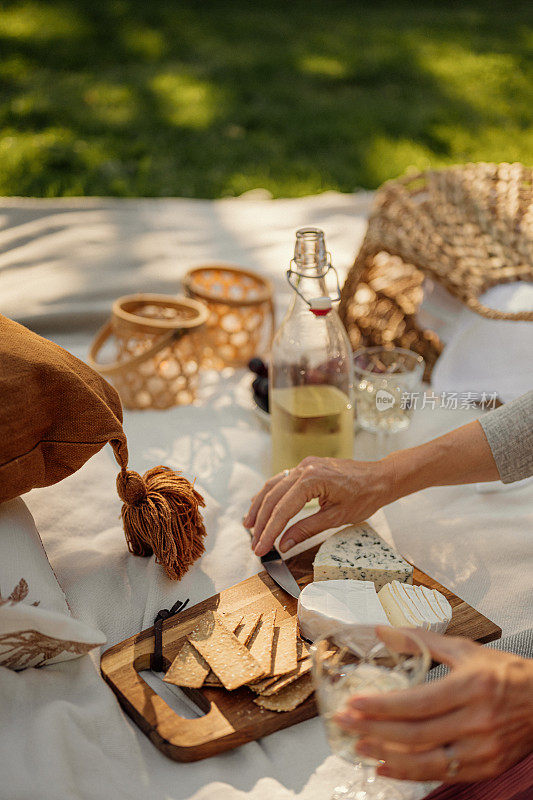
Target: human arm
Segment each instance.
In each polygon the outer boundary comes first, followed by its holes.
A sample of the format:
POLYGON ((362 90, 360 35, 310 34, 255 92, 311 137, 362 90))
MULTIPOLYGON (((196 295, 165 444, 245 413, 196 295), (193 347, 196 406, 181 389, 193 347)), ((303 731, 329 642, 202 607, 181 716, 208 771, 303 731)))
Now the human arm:
POLYGON ((284 551, 307 538, 323 530, 364 520, 382 507, 404 496, 428 487, 497 480, 499 472, 486 436, 479 422, 474 421, 422 445, 393 453, 378 462, 365 462, 348 459, 306 458, 287 475, 280 473, 269 480, 255 497, 243 522, 246 527, 253 528, 252 546, 258 556, 266 554, 292 517, 310 500, 318 497, 320 508, 318 512, 290 526, 281 539, 280 550, 284 551))
POLYGON ((337 715, 336 721, 346 730, 360 737, 356 745, 357 752, 385 762, 377 768, 381 775, 403 779, 449 781, 452 777, 448 771, 451 760, 456 762, 457 769, 453 781, 471 782, 497 776, 533 751, 533 660, 484 648, 465 639, 435 634, 417 630, 417 636, 422 639, 435 658, 449 665, 450 673, 445 678, 403 691, 352 697, 345 710, 337 715))

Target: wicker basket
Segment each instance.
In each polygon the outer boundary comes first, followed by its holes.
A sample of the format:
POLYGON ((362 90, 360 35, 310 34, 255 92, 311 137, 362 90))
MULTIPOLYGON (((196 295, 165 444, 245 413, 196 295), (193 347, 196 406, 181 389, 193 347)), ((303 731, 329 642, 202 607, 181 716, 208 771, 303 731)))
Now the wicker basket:
POLYGON ((202 353, 203 339, 208 312, 204 305, 188 298, 151 294, 137 294, 118 298, 113 305, 111 319, 97 334, 91 346, 88 360, 89 364, 112 382, 119 393, 124 406, 131 409, 164 409, 172 406, 191 403, 195 398, 198 380, 199 362, 202 353), (98 362, 98 353, 110 338, 114 343, 116 354, 113 363, 98 362))
POLYGON ((184 289, 190 297, 204 302, 210 311, 206 327, 206 336, 203 366, 219 370, 225 366, 244 367, 254 355, 261 355, 269 348, 274 328, 273 290, 270 282, 254 272, 223 264, 209 264, 189 271, 183 281, 184 289))
POLYGON ((490 319, 533 320, 533 312, 503 313, 483 305, 478 299, 481 294, 497 284, 521 280, 533 281, 533 170, 518 164, 495 164, 479 163, 408 175, 400 180, 387 182, 378 190, 363 244, 343 287, 339 311, 354 348, 370 345, 400 346, 417 352, 425 358, 427 379, 443 346, 435 333, 417 325, 416 314, 423 297, 422 284, 425 276, 431 277, 472 310, 490 319))

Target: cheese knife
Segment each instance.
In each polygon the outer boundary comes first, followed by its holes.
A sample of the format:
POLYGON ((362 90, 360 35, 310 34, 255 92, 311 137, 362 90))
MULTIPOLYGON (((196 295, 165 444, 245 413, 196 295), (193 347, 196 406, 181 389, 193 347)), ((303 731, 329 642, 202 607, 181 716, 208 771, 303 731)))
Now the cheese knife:
POLYGON ((260 558, 262 564, 267 572, 277 585, 293 597, 298 598, 300 594, 301 590, 289 569, 274 546, 268 553, 260 558))

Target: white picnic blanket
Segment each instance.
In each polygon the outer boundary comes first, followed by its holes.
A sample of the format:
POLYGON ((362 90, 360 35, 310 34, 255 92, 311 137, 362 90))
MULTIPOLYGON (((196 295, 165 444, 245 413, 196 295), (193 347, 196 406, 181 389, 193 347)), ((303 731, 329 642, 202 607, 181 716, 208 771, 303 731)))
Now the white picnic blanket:
MULTIPOLYGON (((288 301, 283 274, 291 254, 294 229, 307 223, 323 227, 342 278, 364 232, 369 196, 328 194, 317 197, 277 201, 254 197, 223 201, 165 200, 4 200, 0 202, 0 270, 2 274, 2 312, 24 322, 85 358, 94 328, 106 317, 113 297, 138 290, 177 292, 183 271, 206 261, 223 260, 254 268, 274 278, 280 308, 288 301)), ((206 375, 199 405, 160 412, 126 412, 132 467, 141 471, 159 462, 181 469, 193 478, 206 499, 207 552, 178 585, 168 580, 151 559, 133 558, 127 551, 119 519, 120 503, 115 491, 116 463, 107 447, 77 473, 54 487, 34 491, 25 497, 74 615, 106 632, 110 646, 152 624, 156 611, 188 596, 192 604, 260 570, 240 521, 252 494, 261 486, 268 469, 269 434, 252 411, 246 374, 206 375)), ((194 800, 323 800, 350 768, 330 756, 319 719, 314 719, 206 761, 180 765, 164 757, 124 714, 98 672, 98 655, 17 674, 0 667, 0 797, 12 800, 103 800, 108 798, 194 800)), ((478 494, 473 487, 440 488, 406 498, 378 512, 373 522, 381 533, 405 555, 511 633, 530 626, 532 556, 533 486, 502 493, 478 494)), ((474 418, 473 410, 425 410, 416 414, 411 429, 399 436, 394 447, 421 442, 474 418)), ((357 434, 356 457, 373 457, 371 436, 357 434)), ((404 796, 420 797, 426 789, 401 786, 404 796)))

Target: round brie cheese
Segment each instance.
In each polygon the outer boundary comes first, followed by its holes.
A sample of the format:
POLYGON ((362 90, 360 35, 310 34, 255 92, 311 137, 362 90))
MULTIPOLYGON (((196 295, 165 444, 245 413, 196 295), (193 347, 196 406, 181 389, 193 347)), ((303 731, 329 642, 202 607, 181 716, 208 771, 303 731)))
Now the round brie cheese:
POLYGON ((373 582, 347 579, 313 582, 306 586, 300 594, 298 601, 298 618, 301 631, 304 637, 312 641, 355 626, 369 626, 369 637, 375 642, 374 626, 379 625, 389 625, 387 616, 378 598, 373 582))

